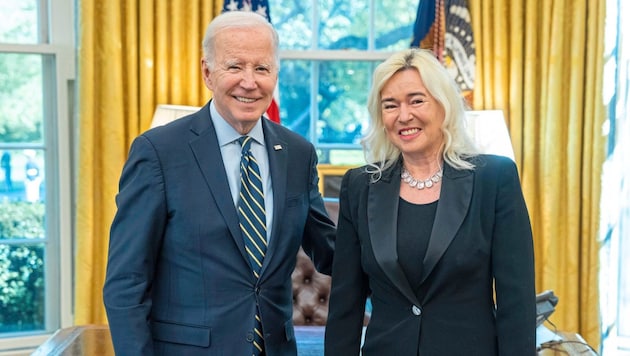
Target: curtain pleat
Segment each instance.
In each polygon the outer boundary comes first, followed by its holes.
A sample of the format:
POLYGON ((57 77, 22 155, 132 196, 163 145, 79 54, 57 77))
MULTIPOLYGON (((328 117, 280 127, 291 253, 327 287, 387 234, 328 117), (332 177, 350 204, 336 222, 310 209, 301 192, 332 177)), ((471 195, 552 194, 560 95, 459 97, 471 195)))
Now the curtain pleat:
POLYGON ((162 1, 154 0, 114 1, 82 0, 78 2, 78 46, 79 80, 78 87, 79 137, 76 211, 75 324, 107 323, 101 292, 104 279, 110 225, 114 215, 118 180, 132 140, 143 131, 149 128, 153 113, 157 104, 203 105, 212 95, 204 86, 201 76, 201 43, 207 23, 222 10, 223 1, 195 0, 162 1))
POLYGON ((604 33, 606 13, 606 1, 590 1, 587 9, 585 22, 587 29, 585 39, 585 72, 584 79, 585 87, 583 112, 584 126, 582 131, 584 140, 582 148, 583 152, 582 165, 580 172, 582 179, 580 207, 582 207, 580 229, 578 237, 582 247, 579 257, 582 261, 580 265, 580 285, 589 287, 583 289, 579 297, 579 318, 577 322, 582 333, 599 349, 601 333, 599 302, 599 276, 600 267, 599 258, 601 245, 598 238, 600 223, 600 203, 601 199, 603 163, 606 158, 606 147, 607 139, 603 132, 603 127, 607 114, 603 101, 604 73, 604 33))
POLYGON ((506 115, 533 227, 536 258, 536 279, 538 291, 553 289, 560 301, 551 319, 559 330, 578 332, 593 346, 598 347, 600 340, 598 301, 598 224, 600 188, 605 139, 600 132, 605 116, 602 97, 603 45, 605 2, 582 0, 492 0, 494 1, 470 1, 477 55, 474 109, 502 109, 506 115))

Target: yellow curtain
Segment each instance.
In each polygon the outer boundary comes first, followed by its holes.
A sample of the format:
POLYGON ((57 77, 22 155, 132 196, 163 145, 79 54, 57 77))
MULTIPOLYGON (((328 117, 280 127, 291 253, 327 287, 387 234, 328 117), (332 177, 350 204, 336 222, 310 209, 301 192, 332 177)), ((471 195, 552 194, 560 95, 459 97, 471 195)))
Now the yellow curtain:
POLYGON ((605 2, 586 0, 494 0, 490 1, 470 0, 477 59, 475 89, 473 106, 477 109, 502 109, 506 115, 533 227, 536 258, 536 282, 539 293, 550 288, 559 298, 559 303, 550 319, 561 330, 580 333, 591 346, 598 347, 600 340, 598 304, 598 227, 601 174, 605 140, 600 130, 605 118, 602 91, 605 2))
POLYGON ((107 323, 101 293, 104 278, 109 236, 109 227, 115 212, 114 198, 117 192, 117 182, 131 142, 140 133, 149 128, 156 104, 203 105, 211 95, 203 84, 201 73, 201 43, 207 22, 221 12, 223 0, 126 0, 116 1, 82 0, 78 2, 79 88, 78 92, 79 132, 78 173, 76 211, 75 324, 107 323))

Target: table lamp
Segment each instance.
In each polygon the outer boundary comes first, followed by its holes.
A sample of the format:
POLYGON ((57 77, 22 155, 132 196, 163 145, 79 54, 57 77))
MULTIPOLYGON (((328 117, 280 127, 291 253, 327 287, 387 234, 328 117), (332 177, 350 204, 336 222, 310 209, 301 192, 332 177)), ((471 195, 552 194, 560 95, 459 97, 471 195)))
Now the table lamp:
POLYGON ((467 128, 470 135, 474 142, 482 153, 499 155, 511 158, 514 162, 515 157, 509 134, 502 110, 481 110, 477 111, 467 111, 467 128))
POLYGON ((199 107, 192 106, 176 105, 165 104, 161 104, 156 107, 151 124, 151 128, 163 125, 189 114, 193 113, 199 110, 199 107))

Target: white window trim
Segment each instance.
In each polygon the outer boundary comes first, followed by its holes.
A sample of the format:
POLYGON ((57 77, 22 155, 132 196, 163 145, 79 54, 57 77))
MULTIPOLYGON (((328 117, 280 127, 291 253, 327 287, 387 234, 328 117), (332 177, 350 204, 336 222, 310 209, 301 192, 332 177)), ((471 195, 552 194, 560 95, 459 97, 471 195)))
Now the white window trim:
MULTIPOLYGON (((40 0, 40 8, 49 12, 50 40, 48 44, 19 45, 15 44, 0 44, 0 52, 28 53, 50 55, 54 56, 55 68, 55 87, 47 89, 56 91, 53 96, 56 100, 53 105, 56 110, 53 114, 56 127, 48 127, 55 131, 55 139, 47 144, 56 146, 56 170, 53 178, 47 183, 55 185, 54 207, 57 211, 58 220, 47 225, 59 239, 53 242, 59 246, 51 250, 55 255, 57 265, 51 270, 46 267, 46 274, 54 273, 53 280, 59 280, 59 285, 47 284, 47 288, 55 288, 56 292, 46 313, 47 320, 52 312, 59 316, 53 318, 60 328, 73 326, 73 235, 74 235, 72 214, 73 206, 73 171, 72 154, 73 130, 72 119, 73 83, 76 79, 75 30, 75 0, 55 0, 54 7, 46 0, 40 0)), ((0 355, 28 355, 53 334, 56 329, 50 332, 42 333, 31 332, 8 338, 0 338, 0 355)), ((46 328, 50 327, 47 321, 46 328)))
POLYGON ((373 51, 351 50, 280 50, 279 53, 281 60, 287 59, 288 60, 309 60, 318 61, 333 60, 356 61, 381 61, 386 59, 395 52, 387 51, 373 51))

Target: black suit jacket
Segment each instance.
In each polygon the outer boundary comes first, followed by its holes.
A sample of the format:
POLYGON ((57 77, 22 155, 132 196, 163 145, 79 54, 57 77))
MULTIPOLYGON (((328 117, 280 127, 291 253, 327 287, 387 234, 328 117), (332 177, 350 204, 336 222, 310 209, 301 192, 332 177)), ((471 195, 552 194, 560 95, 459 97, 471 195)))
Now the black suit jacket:
POLYGON ((411 286, 397 260, 397 220, 401 167, 400 162, 385 172, 377 183, 370 183, 364 167, 348 171, 343 178, 340 194, 340 208, 328 322, 326 329, 326 355, 358 355, 365 300, 370 292, 373 311, 366 332, 363 350, 364 356, 403 355, 484 355, 535 355, 535 295, 532 232, 515 165, 511 160, 502 157, 483 155, 473 159, 477 167, 474 171, 458 170, 445 166, 434 225, 424 260, 419 262, 423 270, 421 286, 411 286), (493 293, 496 287, 496 310, 493 293))
POLYGON ((266 119, 262 122, 272 179, 274 199, 273 230, 259 280, 254 279, 246 254, 235 207, 231 196, 216 134, 207 105, 198 112, 167 125, 147 131, 134 140, 120 179, 120 189, 116 199, 118 210, 112 224, 104 299, 114 345, 117 355, 246 355, 252 352, 252 331, 256 305, 260 308, 268 356, 297 354, 292 322, 292 291, 291 276, 300 244, 313 259, 319 271, 330 275, 334 237, 334 224, 329 218, 318 190, 317 159, 314 147, 299 135, 266 119))

